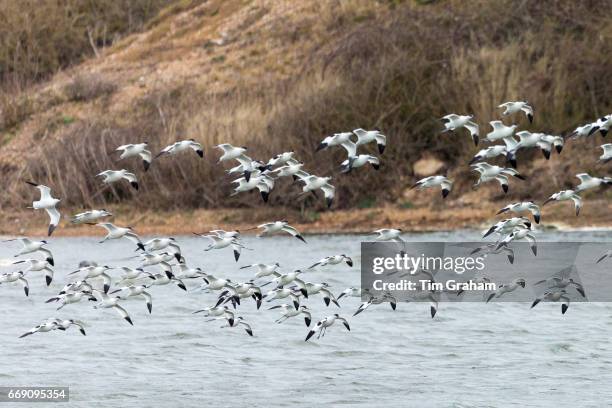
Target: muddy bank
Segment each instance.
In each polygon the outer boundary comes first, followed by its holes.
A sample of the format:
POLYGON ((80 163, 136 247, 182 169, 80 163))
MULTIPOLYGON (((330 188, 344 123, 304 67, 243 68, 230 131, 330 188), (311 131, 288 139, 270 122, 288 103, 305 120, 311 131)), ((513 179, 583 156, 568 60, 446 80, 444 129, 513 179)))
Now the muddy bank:
MULTIPOLYGON (((482 203, 477 209, 473 205, 449 204, 444 206, 407 208, 389 205, 371 208, 319 212, 309 211, 302 212, 289 209, 277 208, 224 209, 208 210, 180 210, 164 212, 136 211, 117 206, 108 208, 114 215, 109 221, 121 226, 132 226, 137 233, 144 235, 183 235, 218 228, 229 230, 240 230, 246 233, 258 233, 252 228, 261 223, 283 219, 287 220, 305 234, 324 233, 362 233, 385 227, 400 228, 407 232, 418 232, 463 229, 480 229, 508 215, 494 215, 504 205, 500 203, 482 203)), ((603 200, 588 200, 579 216, 575 215, 573 205, 569 202, 550 205, 543 208, 540 228, 574 229, 593 228, 612 228, 611 207, 609 201, 603 200)), ((0 234, 42 236, 46 234, 48 218, 44 212, 23 210, 18 212, 5 211, 0 222, 0 234)), ((63 220, 53 236, 104 236, 103 228, 87 225, 71 225, 67 217, 81 210, 62 210, 63 220)))

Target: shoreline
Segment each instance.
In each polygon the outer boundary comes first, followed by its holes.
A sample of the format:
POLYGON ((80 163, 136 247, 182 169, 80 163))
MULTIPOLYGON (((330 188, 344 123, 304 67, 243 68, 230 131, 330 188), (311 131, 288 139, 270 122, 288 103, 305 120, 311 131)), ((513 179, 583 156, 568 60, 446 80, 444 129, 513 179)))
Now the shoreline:
MULTIPOLYGON (((518 215, 510 213, 495 215, 500 206, 496 203, 487 203, 477 208, 450 202, 447 206, 404 208, 391 205, 361 209, 322 211, 307 210, 303 212, 293 209, 278 207, 266 207, 231 209, 191 209, 167 211, 138 211, 122 206, 108 206, 108 210, 116 216, 105 219, 120 226, 131 226, 140 235, 190 235, 195 232, 206 232, 212 229, 238 230, 248 235, 254 235, 259 232, 253 228, 262 223, 285 219, 303 234, 364 234, 380 228, 401 228, 405 233, 436 232, 485 229, 498 220, 518 215)), ((575 215, 571 206, 544 207, 540 224, 532 224, 538 229, 552 229, 562 231, 603 230, 612 229, 609 203, 605 200, 593 200, 580 216, 575 215)), ((0 222, 0 236, 46 236, 48 217, 43 212, 19 211, 4 211, 5 215, 0 222)), ((69 217, 83 209, 70 210, 62 209, 62 220, 52 237, 104 236, 105 231, 93 225, 73 225, 68 221, 69 217)), ((523 214, 531 219, 531 214, 523 214)))

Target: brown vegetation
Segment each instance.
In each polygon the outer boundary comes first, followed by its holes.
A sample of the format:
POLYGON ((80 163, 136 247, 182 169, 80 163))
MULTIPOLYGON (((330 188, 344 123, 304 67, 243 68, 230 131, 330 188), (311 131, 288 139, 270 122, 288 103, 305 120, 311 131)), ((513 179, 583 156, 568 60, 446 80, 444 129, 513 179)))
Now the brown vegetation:
MULTIPOLYGON (((248 146, 253 156, 264 160, 281 151, 294 150, 311 173, 334 176, 339 208, 366 208, 387 203, 404 207, 428 205, 438 193, 403 193, 414 180, 413 163, 429 156, 446 163, 446 170, 457 182, 449 200, 462 207, 504 197, 497 185, 470 191, 473 178, 466 164, 475 150, 466 134, 440 135, 438 118, 450 112, 475 114, 484 135, 488 132, 488 121, 501 117, 496 105, 508 99, 526 99, 537 108, 533 126, 517 116, 521 128, 561 134, 612 110, 612 25, 605 12, 611 6, 610 0, 521 2, 484 0, 473 2, 451 1, 428 2, 355 0, 319 2, 212 0, 205 2, 176 2, 153 19, 142 34, 132 35, 101 52, 101 56, 55 76, 48 84, 12 95, 12 104, 1 103, 4 120, 0 164, 5 171, 3 206, 23 206, 33 193, 21 180, 28 177, 50 185, 68 207, 88 207, 135 199, 141 208, 164 210, 181 208, 260 207, 260 200, 247 193, 228 199, 231 186, 211 147, 222 142, 248 146), (337 173, 345 151, 326 151, 314 154, 314 148, 325 135, 358 127, 383 129, 390 139, 380 172, 364 168, 346 176, 337 173), (145 141, 155 150, 187 136, 204 143, 206 159, 176 160, 161 157, 146 174, 137 159, 116 163, 107 154, 121 143, 145 141), (143 188, 136 194, 127 187, 103 190, 92 176, 105 168, 135 168, 143 188), (14 160, 25 153, 26 161, 14 160), (35 135, 45 141, 37 145, 35 135)), ((599 151, 594 140, 570 142, 561 155, 573 158, 565 162, 555 155, 547 162, 538 154, 519 156, 519 169, 531 180, 512 183, 508 199, 543 199, 547 194, 574 184, 574 172, 593 170, 599 151)), ((298 199, 299 187, 283 179, 272 194, 269 206, 322 210, 323 203, 310 197, 298 199)))

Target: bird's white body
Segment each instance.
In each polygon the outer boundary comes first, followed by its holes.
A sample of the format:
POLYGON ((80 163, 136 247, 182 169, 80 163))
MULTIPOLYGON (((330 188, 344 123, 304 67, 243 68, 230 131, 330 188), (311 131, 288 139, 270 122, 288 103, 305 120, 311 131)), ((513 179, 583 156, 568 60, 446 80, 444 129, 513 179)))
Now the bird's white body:
POLYGON ((236 147, 228 143, 223 143, 225 144, 220 144, 215 147, 223 151, 223 155, 218 159, 218 162, 229 161, 237 158, 242 155, 247 151, 247 147, 236 147))
POLYGON ((509 101, 511 102, 506 102, 498 106, 498 108, 504 108, 502 115, 506 116, 507 115, 511 115, 523 111, 526 115, 530 122, 532 122, 534 113, 532 107, 525 101, 509 101))
POLYGON ((507 126, 501 121, 491 121, 490 124, 493 130, 487 134, 484 140, 491 142, 502 140, 509 137, 513 136, 515 131, 518 126, 516 125, 507 126))
POLYGON ((72 217, 71 222, 76 224, 85 223, 91 223, 96 221, 101 218, 102 218, 114 215, 104 209, 101 210, 92 210, 81 213, 79 213, 72 217))

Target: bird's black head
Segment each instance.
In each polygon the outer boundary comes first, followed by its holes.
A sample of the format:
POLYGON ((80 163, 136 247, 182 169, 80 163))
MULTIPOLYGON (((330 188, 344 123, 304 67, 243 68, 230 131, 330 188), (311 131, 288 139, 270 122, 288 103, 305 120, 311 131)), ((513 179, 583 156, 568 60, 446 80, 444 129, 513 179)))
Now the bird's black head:
POLYGON ((45 244, 47 244, 49 243, 45 240, 40 241, 45 244))

